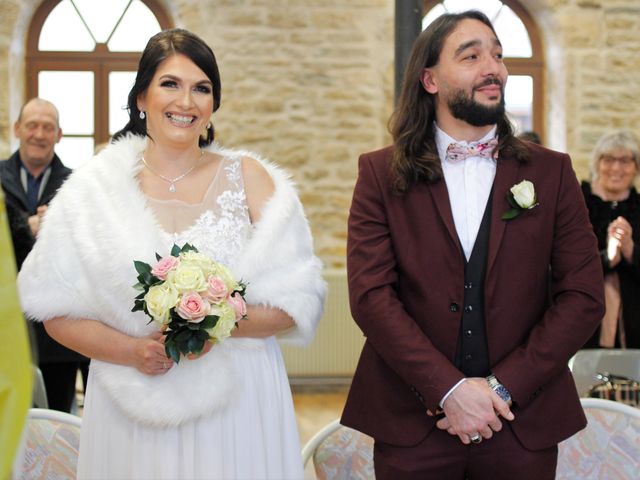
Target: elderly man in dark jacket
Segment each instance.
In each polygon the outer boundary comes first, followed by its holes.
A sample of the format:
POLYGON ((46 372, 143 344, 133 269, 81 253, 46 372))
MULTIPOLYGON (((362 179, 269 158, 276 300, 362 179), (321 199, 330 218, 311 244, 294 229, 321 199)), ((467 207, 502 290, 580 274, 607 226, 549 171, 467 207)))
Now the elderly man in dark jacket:
MULTIPOLYGON (((22 107, 19 118, 14 125, 14 133, 20 141, 19 149, 7 160, 0 162, 0 180, 5 196, 6 207, 18 271, 35 243, 40 223, 46 211, 48 204, 71 171, 64 166, 54 151, 54 146, 62 138, 57 109, 53 104, 45 100, 34 98, 22 107)), ((87 359, 55 342, 45 331, 41 324, 35 324, 34 328, 37 345, 38 364, 43 374, 50 408, 70 412, 75 391, 75 381, 78 368, 82 368, 86 371, 88 363, 87 359)))

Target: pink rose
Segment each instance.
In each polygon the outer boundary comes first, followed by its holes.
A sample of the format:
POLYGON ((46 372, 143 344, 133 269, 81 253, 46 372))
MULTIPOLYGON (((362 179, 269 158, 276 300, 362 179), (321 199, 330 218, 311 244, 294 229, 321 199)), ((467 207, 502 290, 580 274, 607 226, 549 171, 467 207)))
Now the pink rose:
POLYGON ((163 258, 152 268, 151 273, 156 277, 161 280, 166 280, 168 272, 176 267, 180 262, 178 258, 170 255, 163 258))
POLYGON ((200 323, 209 312, 210 307, 209 303, 205 300, 196 292, 188 292, 183 295, 179 304, 176 310, 180 317, 192 323, 200 323))
POLYGON ((232 297, 231 295, 227 300, 234 310, 236 314, 236 320, 240 320, 246 315, 247 311, 247 306, 245 301, 239 292, 235 292, 232 297))
POLYGON ((209 276, 207 283, 207 291, 203 294, 206 299, 213 303, 218 303, 226 298, 228 294, 228 290, 223 280, 219 277, 213 276, 209 276))

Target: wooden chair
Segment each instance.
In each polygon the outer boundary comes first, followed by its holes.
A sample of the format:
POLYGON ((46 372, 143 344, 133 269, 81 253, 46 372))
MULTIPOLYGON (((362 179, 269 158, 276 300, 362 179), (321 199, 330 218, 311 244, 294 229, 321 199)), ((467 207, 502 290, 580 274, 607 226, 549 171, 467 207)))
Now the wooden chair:
POLYGON ((49 408, 46 389, 42 373, 38 366, 33 365, 32 368, 34 377, 33 390, 33 406, 38 408, 47 409, 49 408))

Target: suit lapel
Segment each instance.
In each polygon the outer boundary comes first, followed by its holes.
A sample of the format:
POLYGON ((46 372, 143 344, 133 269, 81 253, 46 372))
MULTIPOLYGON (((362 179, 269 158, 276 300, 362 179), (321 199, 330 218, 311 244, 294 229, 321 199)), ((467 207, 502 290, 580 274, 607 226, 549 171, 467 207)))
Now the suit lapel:
POLYGON ((492 205, 491 234, 490 232, 488 259, 487 264, 487 275, 489 274, 497 256, 506 226, 508 222, 501 218, 504 212, 508 210, 509 206, 506 197, 509 190, 517 181, 517 176, 519 165, 516 159, 509 157, 501 157, 498 160, 495 179, 494 178, 492 205))
POLYGON ((459 251, 460 241, 455 227, 448 192, 444 178, 443 178, 432 184, 428 188, 437 210, 443 222, 444 223, 453 243, 459 251))

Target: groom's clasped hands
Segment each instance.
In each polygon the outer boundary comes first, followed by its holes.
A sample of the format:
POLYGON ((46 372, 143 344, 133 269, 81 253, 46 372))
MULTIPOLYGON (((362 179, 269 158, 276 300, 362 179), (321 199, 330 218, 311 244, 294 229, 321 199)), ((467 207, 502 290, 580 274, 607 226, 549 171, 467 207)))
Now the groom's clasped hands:
MULTIPOLYGON (((484 439, 490 439, 494 432, 499 432, 502 428, 502 422, 499 416, 510 421, 514 420, 514 415, 511 411, 509 405, 496 394, 489 386, 485 378, 468 378, 463 382, 448 396, 443 405, 443 410, 438 410, 435 414, 444 414, 444 417, 439 419, 436 424, 439 429, 445 430, 452 435, 457 435, 464 444, 479 443, 484 439)), ((426 414, 433 417, 433 412, 429 409, 426 414)))

